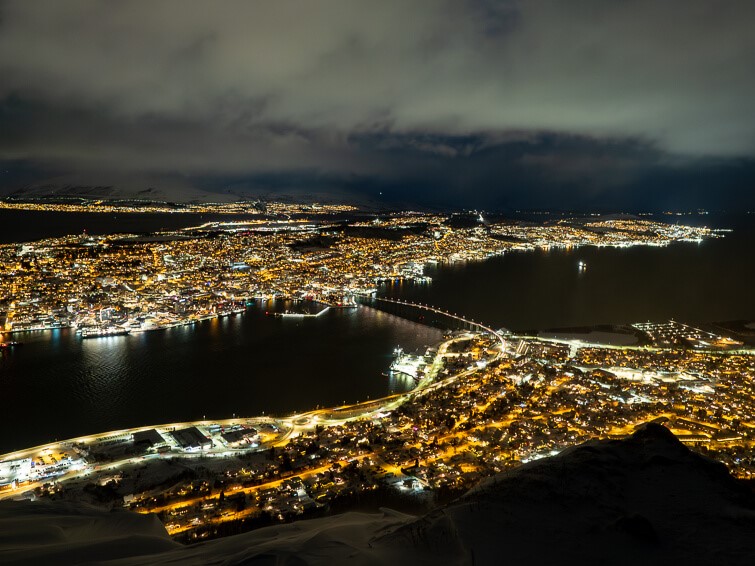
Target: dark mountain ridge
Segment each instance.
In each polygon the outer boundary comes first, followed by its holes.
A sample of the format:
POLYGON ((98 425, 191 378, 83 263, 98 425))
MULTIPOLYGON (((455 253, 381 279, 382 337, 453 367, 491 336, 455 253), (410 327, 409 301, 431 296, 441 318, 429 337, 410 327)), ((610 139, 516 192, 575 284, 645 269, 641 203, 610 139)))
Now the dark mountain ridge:
POLYGON ((186 547, 170 540, 155 517, 138 515, 125 511, 106 511, 82 505, 41 502, 9 502, 0 504, 0 561, 4 564, 99 564, 120 565, 151 564, 451 564, 468 565, 503 564, 755 564, 755 496, 744 483, 732 477, 723 465, 690 451, 661 425, 648 424, 621 441, 590 441, 485 480, 462 497, 419 518, 386 510, 379 514, 352 513, 273 527, 186 547))

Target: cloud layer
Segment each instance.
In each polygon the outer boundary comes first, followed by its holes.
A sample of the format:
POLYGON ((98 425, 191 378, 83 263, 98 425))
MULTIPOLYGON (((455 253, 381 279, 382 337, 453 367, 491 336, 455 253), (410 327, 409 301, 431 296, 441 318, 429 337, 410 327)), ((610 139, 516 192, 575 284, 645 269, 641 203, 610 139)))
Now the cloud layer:
POLYGON ((0 160, 34 162, 61 169, 127 170, 194 175, 252 175, 309 171, 317 175, 398 181, 403 175, 433 183, 433 169, 453 168, 460 177, 475 173, 468 163, 493 148, 519 171, 535 170, 542 181, 555 177, 569 183, 599 173, 601 181, 633 179, 649 166, 676 166, 689 160, 752 159, 755 155, 755 39, 755 4, 747 2, 655 1, 496 2, 484 0, 276 2, 166 0, 117 2, 82 0, 28 2, 19 0, 0 3, 0 160))

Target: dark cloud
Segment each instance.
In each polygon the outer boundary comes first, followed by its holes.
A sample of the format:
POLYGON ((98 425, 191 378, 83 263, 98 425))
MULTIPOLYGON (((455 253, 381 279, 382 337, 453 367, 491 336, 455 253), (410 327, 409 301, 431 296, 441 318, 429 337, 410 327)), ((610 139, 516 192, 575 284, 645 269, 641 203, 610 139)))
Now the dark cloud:
MULTIPOLYGON (((42 171, 139 172, 254 186, 267 182, 273 188, 292 183, 372 188, 410 187, 417 194, 455 201, 474 196, 479 202, 514 202, 527 191, 566 199, 570 193, 588 201, 621 194, 658 179, 690 181, 690 172, 715 171, 738 187, 755 177, 755 73, 754 3, 733 1, 657 0, 547 2, 456 0, 359 2, 137 1, 16 1, 0 3, 0 162, 34 164, 42 171)), ((18 179, 8 175, 1 184, 10 185, 18 179)))

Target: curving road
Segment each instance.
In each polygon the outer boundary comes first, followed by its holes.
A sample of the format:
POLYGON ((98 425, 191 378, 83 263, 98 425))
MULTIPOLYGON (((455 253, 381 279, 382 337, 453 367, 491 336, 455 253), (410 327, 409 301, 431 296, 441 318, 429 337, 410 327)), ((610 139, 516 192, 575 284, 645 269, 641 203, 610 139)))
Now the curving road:
MULTIPOLYGON (((396 408, 416 395, 442 386, 479 371, 477 367, 465 370, 438 382, 436 378, 449 347, 456 342, 469 339, 473 334, 467 333, 442 342, 424 380, 412 391, 388 396, 374 400, 331 408, 319 409, 283 418, 261 417, 237 418, 221 420, 185 422, 139 427, 107 432, 51 443, 0 455, 0 462, 30 458, 36 459, 41 455, 70 451, 74 444, 88 446, 101 442, 125 440, 135 433, 155 429, 167 438, 171 430, 196 426, 206 427, 212 425, 230 426, 242 424, 258 427, 265 424, 273 424, 279 431, 256 448, 230 449, 224 446, 198 452, 189 452, 173 447, 169 452, 131 457, 107 464, 74 466, 66 469, 54 478, 47 477, 36 482, 25 482, 15 489, 0 490, 0 500, 15 497, 52 480, 61 481, 85 477, 91 473, 115 470, 123 466, 142 463, 146 460, 161 458, 209 456, 225 456, 246 451, 257 451, 284 445, 292 438, 319 425, 328 427, 367 417, 373 417, 396 408)), ((482 324, 431 306, 390 299, 379 298, 379 300, 417 308, 441 314, 472 326, 495 337, 502 345, 492 362, 505 354, 505 340, 499 333, 482 324)))

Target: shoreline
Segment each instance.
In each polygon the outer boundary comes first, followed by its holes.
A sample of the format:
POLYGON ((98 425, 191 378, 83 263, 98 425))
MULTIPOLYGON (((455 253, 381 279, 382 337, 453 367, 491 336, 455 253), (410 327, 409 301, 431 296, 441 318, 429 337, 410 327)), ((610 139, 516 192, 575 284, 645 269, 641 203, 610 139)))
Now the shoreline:
MULTIPOLYGON (((0 462, 27 452, 44 450, 52 447, 105 437, 115 436, 157 428, 162 429, 191 426, 206 426, 223 423, 276 422, 299 421, 313 415, 318 415, 328 412, 332 413, 394 401, 401 397, 411 397, 431 387, 436 387, 456 379, 458 374, 439 381, 424 379, 420 381, 416 387, 408 391, 389 395, 375 399, 343 405, 310 410, 286 416, 259 415, 224 419, 204 419, 200 421, 185 421, 152 425, 143 425, 117 430, 89 434, 12 451, 0 455, 0 462)), ((563 344, 577 344, 581 347, 655 351, 669 350, 667 348, 639 345, 620 346, 594 342, 590 343, 575 339, 547 338, 534 335, 510 334, 505 337, 510 340, 526 339, 563 344)), ((709 353, 730 354, 755 354, 755 347, 724 351, 719 350, 703 351, 709 353)), ((441 342, 441 345, 447 345, 456 339, 452 338, 441 342)), ((365 417, 361 415, 348 417, 346 421, 365 417)), ((494 333, 503 344, 505 340, 500 334, 494 333)), ((498 356, 502 356, 503 350, 498 356)))
MULTIPOLYGON (((0 490, 0 500, 17 498, 45 482, 74 480, 89 475, 154 458, 161 459, 202 457, 221 458, 244 453, 254 453, 283 445, 300 433, 319 426, 330 427, 340 425, 350 421, 379 416, 395 409, 418 395, 453 382, 460 377, 480 371, 480 367, 463 370, 440 381, 436 380, 440 366, 439 361, 443 359, 449 346, 459 340, 467 340, 476 333, 470 332, 442 341, 425 377, 411 390, 365 401, 338 406, 313 409, 285 417, 267 416, 235 417, 228 419, 207 419, 155 425, 147 425, 85 435, 17 450, 0 455, 0 463, 38 457, 43 454, 71 450, 80 455, 80 450, 85 450, 100 443, 120 442, 136 433, 155 430, 167 435, 174 430, 201 426, 207 433, 210 428, 229 426, 272 426, 275 430, 275 437, 252 447, 233 448, 225 447, 195 450, 188 448, 172 447, 169 451, 130 457, 121 461, 96 464, 75 464, 63 471, 31 481, 27 484, 0 490)), ((505 342, 500 335, 493 333, 501 343, 501 348, 491 361, 499 359, 505 354, 505 342)))
MULTIPOLYGON (((434 377, 426 378, 420 381, 417 386, 408 391, 390 395, 367 401, 322 409, 315 409, 287 417, 261 416, 243 417, 228 419, 221 419, 211 422, 233 421, 244 421, 265 418, 283 420, 289 419, 298 420, 311 414, 326 411, 333 411, 370 404, 380 403, 404 396, 411 396, 433 385, 437 385, 443 382, 435 382, 434 377)), ((0 454, 0 461, 6 461, 10 455, 28 452, 32 450, 43 449, 49 446, 56 446, 82 439, 119 434, 129 431, 145 430, 151 428, 162 428, 169 425, 141 426, 101 433, 90 434, 44 444, 34 447, 17 450, 4 454, 0 454)), ((492 329, 474 321, 465 321, 470 325, 475 326, 479 332, 491 334, 500 342, 501 348, 497 358, 503 355, 505 348, 505 339, 497 332, 492 329)), ((445 354, 445 347, 458 339, 453 337, 442 341, 431 367, 445 354)), ((200 421, 188 421, 181 423, 173 423, 177 425, 195 423, 210 422, 204 419, 200 421)), ((426 310, 429 307, 407 303, 403 303, 409 306, 426 310)), ((442 381, 453 380, 457 376, 450 376, 442 381)), ((426 375, 430 376, 432 370, 426 375)), ((452 316, 448 313, 442 313, 452 316)))
MULTIPOLYGON (((119 336, 166 330, 173 328, 192 325, 203 321, 245 314, 250 304, 230 311, 204 315, 149 328, 131 329, 123 327, 129 331, 119 336)), ((356 305, 334 305, 318 300, 310 300, 286 297, 256 297, 249 299, 244 299, 245 302, 249 300, 258 300, 267 302, 276 301, 283 301, 304 302, 324 306, 321 310, 316 313, 270 313, 276 316, 305 317, 317 317, 332 309, 342 310, 359 307, 356 305)), ((0 336, 5 335, 20 334, 28 332, 50 332, 58 330, 70 330, 77 332, 80 327, 76 325, 54 327, 37 327, 14 330, 0 330, 0 336)), ((116 337, 104 335, 89 338, 97 338, 116 337)))

